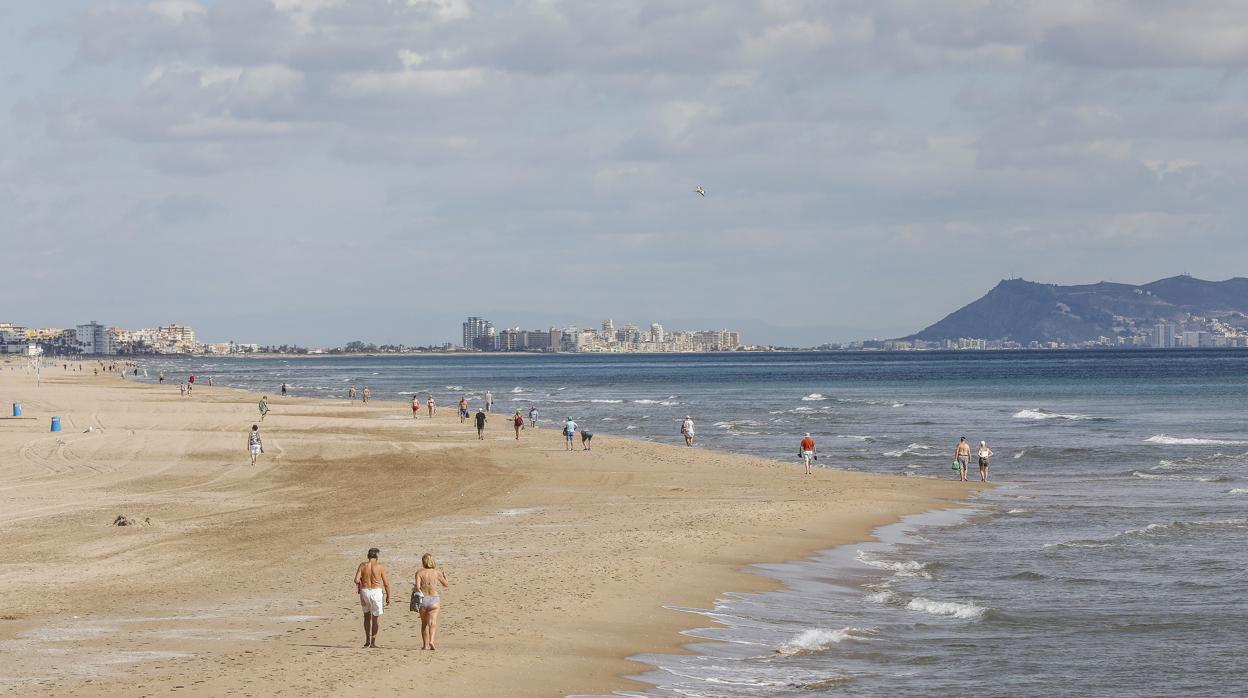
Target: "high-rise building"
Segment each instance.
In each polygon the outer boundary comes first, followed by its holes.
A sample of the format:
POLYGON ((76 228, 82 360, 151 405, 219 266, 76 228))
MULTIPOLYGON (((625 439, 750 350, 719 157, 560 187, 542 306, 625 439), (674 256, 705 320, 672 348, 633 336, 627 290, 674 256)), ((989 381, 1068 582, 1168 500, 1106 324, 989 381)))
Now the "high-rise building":
POLYGON ((462 325, 462 346, 467 349, 481 348, 488 337, 488 342, 492 345, 496 332, 492 323, 480 317, 470 316, 462 325))
POLYGON ((502 330, 498 335, 498 349, 501 351, 516 351, 524 348, 523 343, 525 332, 516 327, 502 330))
POLYGON ((658 323, 652 323, 650 326, 650 342, 660 343, 666 341, 666 334, 663 326, 658 323))
POLYGON ((113 341, 112 334, 107 327, 93 321, 90 323, 76 326, 76 338, 81 347, 84 354, 95 355, 114 355, 116 351, 113 341))
POLYGON ((1175 325, 1170 323, 1159 323, 1155 326, 1154 343, 1154 348, 1169 349, 1175 347, 1175 325))
POLYGON ((615 327, 612 319, 606 319, 601 326, 602 331, 601 333, 604 340, 609 343, 615 341, 615 327))
POLYGON ((626 324, 616 331, 615 337, 620 343, 628 345, 636 345, 640 343, 641 337, 640 327, 632 324, 626 324))
POLYGON ((1182 333, 1183 341, 1183 346, 1187 348, 1194 348, 1207 347, 1212 345, 1209 332, 1205 331, 1186 331, 1182 333))

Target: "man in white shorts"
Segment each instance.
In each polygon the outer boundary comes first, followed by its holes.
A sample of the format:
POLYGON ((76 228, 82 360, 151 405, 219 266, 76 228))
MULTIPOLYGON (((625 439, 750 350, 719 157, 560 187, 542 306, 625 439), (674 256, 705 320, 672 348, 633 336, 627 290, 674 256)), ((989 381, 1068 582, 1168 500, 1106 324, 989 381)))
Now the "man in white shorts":
POLYGON ((383 614, 383 606, 388 606, 390 599, 390 586, 386 569, 378 562, 379 548, 370 548, 367 553, 367 560, 359 565, 354 579, 363 609, 363 619, 366 638, 364 647, 377 648, 376 639, 379 629, 379 616, 383 614))
POLYGON ((816 458, 816 445, 810 433, 806 433, 804 438, 801 442, 799 448, 799 453, 803 460, 805 468, 805 475, 813 474, 812 467, 812 460, 816 458))

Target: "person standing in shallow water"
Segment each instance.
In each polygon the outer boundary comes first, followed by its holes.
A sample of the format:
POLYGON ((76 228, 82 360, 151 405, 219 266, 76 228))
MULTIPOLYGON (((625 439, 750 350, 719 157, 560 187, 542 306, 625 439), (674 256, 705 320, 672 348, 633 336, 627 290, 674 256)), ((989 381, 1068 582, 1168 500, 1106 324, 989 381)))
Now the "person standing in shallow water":
POLYGON ((690 416, 687 414, 682 423, 681 429, 681 433, 685 440, 686 445, 690 447, 694 446, 695 432, 694 423, 690 416))
POLYGON ((437 620, 440 607, 438 584, 447 589, 450 585, 444 572, 437 568, 436 562, 431 554, 427 553, 422 556, 422 569, 415 574, 415 584, 421 595, 419 610, 421 624, 422 650, 436 651, 436 644, 437 620))
POLYGON ((981 441, 979 449, 977 453, 981 482, 988 482, 989 459, 993 456, 993 452, 988 446, 986 441, 981 441))
POLYGON ((965 436, 962 436, 955 450, 954 457, 959 466, 960 481, 968 481, 968 471, 970 455, 970 447, 965 436))

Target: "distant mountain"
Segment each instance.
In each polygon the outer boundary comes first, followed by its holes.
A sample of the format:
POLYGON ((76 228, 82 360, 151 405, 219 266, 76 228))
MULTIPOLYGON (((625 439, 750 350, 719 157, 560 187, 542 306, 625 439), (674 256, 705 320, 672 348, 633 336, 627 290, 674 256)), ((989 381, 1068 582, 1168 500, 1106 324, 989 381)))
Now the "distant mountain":
POLYGON ((1237 277, 1223 281, 1207 281, 1188 276, 1175 276, 1139 286, 1106 282, 1087 285, 1062 286, 1032 282, 1019 279, 1004 280, 981 298, 950 314, 938 322, 906 338, 933 341, 966 337, 1007 340, 1023 343, 1034 341, 1079 342, 1142 332, 1159 322, 1187 323, 1192 317, 1220 320, 1236 327, 1248 326, 1248 278, 1237 277))

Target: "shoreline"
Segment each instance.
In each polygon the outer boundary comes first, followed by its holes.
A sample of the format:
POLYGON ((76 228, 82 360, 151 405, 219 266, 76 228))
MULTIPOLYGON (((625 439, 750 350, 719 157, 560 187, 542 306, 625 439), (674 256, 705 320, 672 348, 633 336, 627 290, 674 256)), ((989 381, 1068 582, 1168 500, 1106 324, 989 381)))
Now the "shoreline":
MULTIPOLYGON (((263 426, 277 451, 260 473, 220 463, 234 421, 250 423, 258 394, 216 385, 183 400, 162 385, 48 371, 42 388, 18 386, 6 371, 0 388, 6 393, 43 391, 75 398, 102 403, 89 419, 70 414, 65 438, 75 450, 92 435, 75 433, 95 419, 168 432, 178 456, 204 470, 197 483, 166 468, 126 474, 108 443, 100 446, 94 475, 123 494, 124 506, 162 511, 152 533, 167 554, 155 562, 162 567, 188 564, 185 539, 236 529, 234 544, 204 558, 211 567, 235 567, 231 552, 255 564, 255 536, 267 536, 322 573, 292 593, 326 622, 291 621, 272 636, 320 640, 328 658, 280 647, 236 658, 239 630, 228 640, 180 637, 179 621, 144 620, 140 626, 180 638, 142 651, 182 653, 124 665, 145 686, 165 686, 224 658, 260 672, 290 695, 303 695, 290 681, 309 672, 330 683, 326 693, 367 686, 387 691, 410 685, 487 696, 504 686, 515 695, 602 694, 639 685, 628 677, 650 670, 629 657, 683 652, 693 620, 664 606, 707 607, 725 594, 781 588, 782 584, 750 572, 753 565, 804 559, 834 547, 873 540, 873 531, 906 515, 943 508, 980 490, 953 481, 828 470, 806 480, 789 464, 613 437, 590 454, 562 454, 556 428, 529 433, 516 445, 497 424, 486 444, 477 443, 445 407, 434 421, 400 419, 407 405, 373 400, 366 408, 323 398, 271 398, 275 412, 263 426), (425 546, 455 551, 446 562, 453 582, 467 574, 476 607, 452 587, 440 645, 461 657, 433 662, 403 654, 410 666, 375 665, 380 673, 360 684, 352 672, 374 659, 348 648, 358 632, 349 597, 319 576, 347 575, 365 539, 379 542, 395 580, 406 579, 415 550, 387 556, 387 551, 413 548, 412 537, 428 537, 425 546), (333 499, 367 497, 372 488, 430 502, 435 515, 417 515, 384 502, 383 531, 362 528, 347 515, 326 526, 306 513, 308 496, 326 511, 351 512, 333 499), (409 464, 423 459, 448 476, 448 483, 403 483, 409 464), (535 631, 543 617, 553 650, 533 649, 513 639, 535 631), (248 509, 222 514, 204 510, 202 500, 251 499, 248 509), (531 558, 553 566, 561 579, 533 576, 531 558), (537 601, 508 593, 508 583, 549 596, 537 601), (326 476, 328 463, 347 471, 347 479, 326 476), (202 522, 185 530, 165 530, 187 518, 202 522), (316 475, 285 473, 314 463, 316 475), (191 412, 181 425, 164 413, 191 412), (460 461, 480 458, 480 467, 463 467, 460 461), (383 464, 374 474, 360 460, 383 464), (327 565, 319 558, 327 554, 343 558, 327 565), (184 436, 190 427, 209 436, 184 436), (293 486, 301 497, 280 493, 293 486), (649 584, 638 589, 637 573, 649 584)), ((95 520, 84 526, 72 502, 45 501, 18 503, 35 510, 27 519, 0 518, 0 537, 7 540, 23 520, 41 520, 88 541, 97 557, 134 556, 95 520)), ((11 427, 0 432, 6 450, 16 443, 26 465, 55 462, 40 450, 52 439, 42 431, 11 439, 11 427)), ((394 584, 400 608, 382 618, 398 651, 410 635, 410 620, 399 614, 407 585, 394 584)), ((57 683, 91 695, 129 689, 135 683, 102 672, 89 683, 57 683)), ((204 695, 243 691, 243 677, 204 677, 186 689, 204 695)), ((38 603, 29 616, 0 622, 0 640, 29 641, 38 603)), ((98 639, 44 641, 42 648, 91 653, 100 649, 98 639)), ((207 594, 227 606, 240 604, 239 591, 220 585, 207 594)), ((291 580, 264 565, 256 577, 284 591, 291 580)), ((101 602, 90 607, 93 618, 139 609, 101 602)), ((4 471, 0 486, 20 489, 32 474, 4 471)), ((161 606, 176 617, 195 605, 175 595, 161 606)), ((86 586, 109 586, 88 554, 86 586)), ((95 489, 68 472, 49 475, 92 494, 95 489)), ((0 568, 0 581, 19 592, 11 564, 0 568)), ((18 545, 19 565, 31 565, 33 544, 18 545)), ((26 404, 42 412, 41 397, 26 404)))

